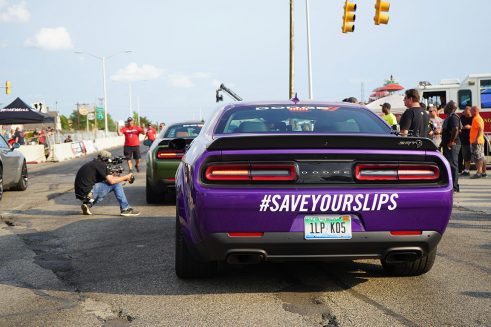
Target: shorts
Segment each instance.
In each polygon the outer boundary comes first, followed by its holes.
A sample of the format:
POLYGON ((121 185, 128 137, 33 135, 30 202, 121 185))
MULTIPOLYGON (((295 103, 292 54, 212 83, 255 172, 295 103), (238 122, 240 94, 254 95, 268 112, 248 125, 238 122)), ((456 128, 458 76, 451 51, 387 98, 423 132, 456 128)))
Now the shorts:
POLYGON ((472 158, 474 162, 481 161, 479 160, 484 160, 484 144, 471 144, 472 154, 472 158))
POLYGON ((139 146, 124 146, 124 156, 125 158, 130 160, 133 159, 141 159, 140 148, 139 146))
POLYGON ((471 161, 471 145, 469 144, 463 144, 462 147, 462 154, 463 160, 467 162, 471 161))

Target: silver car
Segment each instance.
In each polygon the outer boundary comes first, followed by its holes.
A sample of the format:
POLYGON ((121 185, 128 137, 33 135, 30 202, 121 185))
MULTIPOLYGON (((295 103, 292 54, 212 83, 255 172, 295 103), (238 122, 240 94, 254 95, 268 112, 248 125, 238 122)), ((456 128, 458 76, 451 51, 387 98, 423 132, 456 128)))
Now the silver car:
POLYGON ((14 151, 21 146, 17 143, 15 143, 11 146, 6 142, 4 138, 0 135, 0 201, 2 197, 4 189, 12 189, 20 191, 23 191, 27 189, 28 181, 28 174, 26 162, 24 155, 19 151, 14 151))

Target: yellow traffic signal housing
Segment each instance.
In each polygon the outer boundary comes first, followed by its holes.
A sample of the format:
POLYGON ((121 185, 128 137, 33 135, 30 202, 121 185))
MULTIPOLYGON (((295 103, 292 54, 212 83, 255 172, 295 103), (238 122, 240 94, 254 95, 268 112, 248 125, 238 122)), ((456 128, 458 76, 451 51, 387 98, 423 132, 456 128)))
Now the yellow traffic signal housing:
POLYGON ((344 10, 343 20, 342 31, 343 33, 352 32, 355 30, 354 22, 355 22, 356 17, 355 13, 357 6, 355 3, 349 1, 345 1, 344 10))
POLYGON ((390 2, 386 1, 377 0, 375 6, 375 12, 374 21, 376 25, 384 24, 388 24, 389 20, 389 15, 385 13, 389 12, 390 6, 390 2))
POLYGON ((5 91, 7 95, 11 93, 11 85, 10 81, 6 81, 5 86, 5 91))

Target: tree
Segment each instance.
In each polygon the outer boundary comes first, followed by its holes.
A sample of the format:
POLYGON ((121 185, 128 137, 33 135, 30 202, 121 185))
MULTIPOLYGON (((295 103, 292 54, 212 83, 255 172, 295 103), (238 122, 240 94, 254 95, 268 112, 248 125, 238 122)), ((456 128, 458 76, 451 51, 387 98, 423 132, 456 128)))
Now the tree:
MULTIPOLYGON (((87 126, 87 115, 81 115, 77 110, 73 110, 73 111, 67 120, 68 122, 68 119, 72 121, 72 128, 75 130, 86 130, 87 126)), ((99 130, 104 130, 104 120, 99 120, 95 119, 94 121, 89 121, 89 128, 91 129, 94 127, 99 130)), ((116 123, 112 118, 110 114, 108 114, 108 130, 114 132, 115 132, 117 128, 116 123)))

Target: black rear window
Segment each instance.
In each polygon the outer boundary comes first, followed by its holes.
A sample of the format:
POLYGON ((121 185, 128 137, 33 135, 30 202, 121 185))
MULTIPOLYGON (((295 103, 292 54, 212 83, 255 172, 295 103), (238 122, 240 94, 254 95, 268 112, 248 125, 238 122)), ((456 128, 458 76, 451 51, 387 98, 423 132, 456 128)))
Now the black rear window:
POLYGON ((202 127, 203 127, 203 124, 177 124, 169 126, 164 132, 164 134, 163 138, 172 138, 197 137, 200 132, 202 127))
POLYGON ((272 106, 253 106, 235 107, 225 112, 222 116, 215 131, 215 134, 256 133, 345 133, 389 134, 391 130, 387 125, 373 113, 367 110, 355 107, 321 106, 296 106, 274 105, 272 106))

